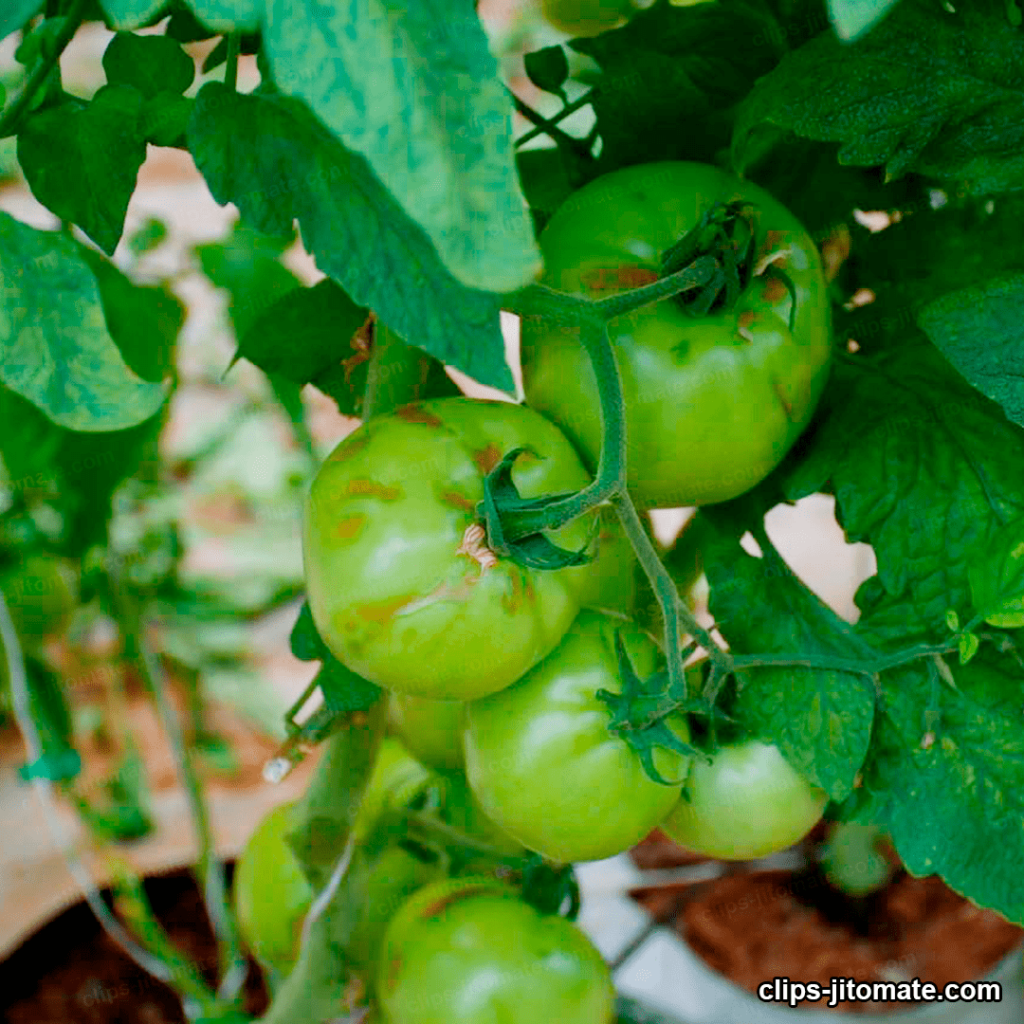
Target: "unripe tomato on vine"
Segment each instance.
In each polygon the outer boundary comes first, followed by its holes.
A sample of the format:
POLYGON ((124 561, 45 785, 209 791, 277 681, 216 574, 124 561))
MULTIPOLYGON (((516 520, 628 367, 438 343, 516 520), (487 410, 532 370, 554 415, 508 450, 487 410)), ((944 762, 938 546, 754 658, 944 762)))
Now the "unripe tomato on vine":
POLYGON ((717 858, 743 860, 765 856, 784 849, 803 838, 820 819, 827 801, 825 792, 812 785, 791 766, 776 746, 752 740, 719 748, 710 763, 695 758, 686 785, 686 797, 678 803, 661 827, 673 839, 690 850, 717 858))
MULTIPOLYGON (((628 489, 638 506, 649 508, 701 505, 729 500, 750 489, 777 466, 809 422, 826 381, 832 350, 829 298, 820 255, 801 223, 767 192, 716 167, 688 162, 663 162, 624 168, 599 177, 572 195, 553 215, 539 237, 545 261, 543 284, 574 295, 599 298, 650 283, 706 254, 719 260, 715 284, 672 296, 612 320, 608 327, 622 379, 627 430, 628 489)), ((574 333, 540 319, 525 319, 521 334, 523 379, 527 402, 562 427, 593 469, 600 453, 601 423, 597 384, 584 348, 574 333)))
MULTIPOLYGON (((647 776, 638 754, 620 737, 609 731, 610 709, 597 695, 597 691, 622 692, 615 638, 618 632, 636 675, 646 679, 662 665, 661 653, 654 641, 626 618, 592 610, 582 611, 557 649, 512 687, 467 706, 464 738, 467 777, 486 814, 525 846, 554 861, 569 862, 606 858, 631 847, 662 821, 678 801, 690 757, 662 747, 654 751, 654 765, 661 776, 677 785, 664 785, 647 776)), ((666 721, 682 742, 690 738, 686 720, 677 714, 666 721)))
POLYGON ((490 877, 458 879, 435 883, 417 892, 390 922, 382 946, 376 990, 384 1024, 492 1024, 537 1024, 540 1020, 566 1024, 610 1024, 614 1016, 614 992, 610 974, 600 954, 578 928, 563 917, 544 915, 520 899, 517 893, 490 877))
MULTIPOLYGON (((470 700, 509 686, 555 647, 579 609, 583 587, 599 562, 554 570, 527 568, 490 550, 476 510, 484 495, 484 478, 508 451, 525 448, 511 470, 513 481, 523 498, 579 490, 591 479, 562 431, 534 410, 509 403, 446 398, 409 405, 368 421, 343 440, 321 466, 306 502, 303 549, 309 607, 320 635, 341 663, 371 681, 396 692, 443 700, 470 700)), ((592 538, 595 513, 591 512, 550 533, 551 541, 562 549, 583 550, 592 538)))

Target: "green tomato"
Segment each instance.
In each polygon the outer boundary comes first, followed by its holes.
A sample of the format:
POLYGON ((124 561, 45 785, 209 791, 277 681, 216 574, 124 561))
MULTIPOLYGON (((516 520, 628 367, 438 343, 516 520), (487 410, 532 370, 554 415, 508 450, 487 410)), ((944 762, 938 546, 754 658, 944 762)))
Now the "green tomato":
POLYGON ((19 638, 26 651, 35 651, 47 636, 61 633, 67 628, 77 603, 74 591, 74 574, 63 560, 49 555, 31 554, 18 566, 9 570, 0 577, 0 587, 19 638))
POLYGON ((236 865, 233 887, 236 914, 241 935, 258 960, 284 975, 290 971, 298 955, 303 922, 313 900, 313 891, 285 838, 295 827, 295 804, 287 803, 276 807, 267 814, 250 837, 236 865))
POLYGON ((431 781, 431 773, 405 749, 401 743, 389 736, 382 740, 353 828, 357 840, 368 839, 381 819, 408 806, 427 788, 431 781))
POLYGON ((585 935, 570 922, 558 916, 543 916, 509 888, 487 878, 454 880, 430 885, 414 895, 389 924, 383 945, 377 991, 384 1024, 494 1024, 536 1024, 541 1021, 562 1024, 610 1024, 614 1017, 614 991, 607 965, 585 935))
POLYGON ((389 700, 388 711, 391 726, 414 756, 425 765, 439 772, 461 771, 463 765, 461 733, 465 703, 460 701, 439 701, 403 694, 392 693, 389 700))
POLYGON ((593 36, 624 24, 634 13, 634 7, 630 0, 541 0, 541 8, 545 20, 560 31, 577 38, 593 36))
POLYGON ((580 592, 581 607, 597 608, 632 616, 636 607, 639 595, 646 582, 631 544, 613 509, 603 506, 599 511, 599 525, 595 545, 593 570, 585 580, 580 592))
MULTIPOLYGON (((469 700, 507 687, 554 648, 579 609, 578 593, 593 565, 555 571, 530 569, 494 555, 485 545, 485 534, 475 515, 485 476, 512 448, 529 447, 513 468, 513 479, 523 497, 577 490, 591 480, 565 436, 539 414, 521 405, 450 398, 409 405, 363 424, 334 450, 316 476, 305 510, 304 557, 309 604, 318 631, 338 659, 365 678, 397 692, 445 700, 469 700)), ((594 521, 590 513, 551 533, 552 542, 574 551, 587 545, 594 521)))
MULTIPOLYGON (((610 857, 634 845, 659 824, 677 802, 690 758, 662 747, 653 753, 658 774, 678 785, 661 785, 647 776, 637 755, 624 740, 609 732, 610 710, 596 695, 600 689, 621 693, 615 638, 620 631, 634 670, 642 679, 651 675, 664 663, 657 645, 629 619, 584 609, 554 652, 511 688, 468 705, 464 738, 467 778, 487 815, 525 846, 556 862, 572 862, 610 857)), ((668 719, 679 738, 688 740, 688 730, 683 717, 668 719)))
MULTIPOLYGON (((826 381, 832 349, 829 300, 820 257, 811 238, 793 215, 761 188, 714 167, 684 161, 633 166, 604 175, 573 194, 553 215, 539 238, 545 261, 544 284, 576 296, 601 297, 654 281, 659 273, 661 254, 689 231, 718 202, 747 202, 755 225, 756 270, 732 308, 692 317, 673 296, 618 318, 608 326, 621 374, 626 411, 628 488, 640 507, 679 507, 726 501, 752 488, 779 463, 808 423, 826 381), (793 296, 779 271, 789 276, 793 296)), ((560 425, 593 469, 597 464, 601 441, 600 411, 595 376, 579 338, 555 323, 526 319, 521 334, 524 387, 528 403, 560 425)))
POLYGON ((670 837, 692 851, 716 858, 742 860, 762 857, 789 847, 808 833, 821 817, 828 797, 824 792, 808 783, 787 761, 776 746, 756 741, 721 748, 710 763, 694 758, 686 788, 689 799, 681 799, 661 827, 670 837))

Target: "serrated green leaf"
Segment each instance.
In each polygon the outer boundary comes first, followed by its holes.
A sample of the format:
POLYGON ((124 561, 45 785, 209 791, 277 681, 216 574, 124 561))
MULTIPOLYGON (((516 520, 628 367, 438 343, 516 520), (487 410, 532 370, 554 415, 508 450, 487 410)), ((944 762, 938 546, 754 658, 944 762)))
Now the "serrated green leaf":
POLYGON ((128 367, 144 381, 161 382, 173 371, 176 338, 185 320, 185 305, 165 286, 137 286, 109 260, 83 245, 79 252, 96 277, 108 329, 128 367))
POLYGON ((217 202, 235 202, 248 222, 271 234, 286 234, 298 217, 306 247, 315 256, 319 267, 337 281, 357 304, 372 309, 405 340, 484 383, 511 393, 514 389, 499 324, 499 301, 493 294, 464 288, 443 267, 425 234, 402 213, 361 157, 346 150, 299 101, 279 96, 235 94, 218 83, 208 83, 199 94, 189 130, 189 147, 217 202))
POLYGON ((363 0, 354 4, 316 0, 265 0, 264 39, 275 81, 282 91, 305 101, 325 126, 352 151, 361 155, 415 224, 419 224, 454 278, 466 286, 498 292, 513 291, 531 282, 542 264, 514 171, 512 141, 512 107, 473 4, 449 4, 439 0, 363 0))
POLYGON ((767 4, 722 1, 681 8, 662 3, 637 13, 625 27, 589 38, 572 40, 570 47, 593 58, 603 71, 595 83, 592 102, 602 140, 599 164, 601 171, 648 161, 671 159, 712 161, 718 151, 729 145, 735 105, 745 97, 759 76, 769 73, 785 49, 785 33, 767 4), (747 40, 747 45, 737 46, 737 39, 747 40))
POLYGON ((524 64, 527 75, 533 84, 544 91, 557 94, 561 90, 568 78, 570 69, 564 48, 560 45, 554 45, 524 54, 524 64))
MULTIPOLYGON (((868 750, 875 707, 874 689, 869 677, 842 671, 793 667, 761 667, 741 670, 734 714, 746 731, 777 746, 796 769, 839 801, 849 794, 868 750)), ((878 656, 853 630, 802 584, 768 544, 761 559, 746 554, 727 529, 720 533, 708 532, 703 553, 704 567, 710 586, 710 608, 736 654, 775 652, 864 661, 878 656)), ((709 526, 716 527, 718 510, 710 506, 700 511, 709 526)))
POLYGON ((883 640, 925 636, 947 637, 947 611, 952 608, 963 622, 973 617, 967 572, 982 556, 994 531, 1002 524, 1024 516, 1024 432, 1006 420, 1000 408, 966 384, 933 348, 907 328, 905 341, 894 351, 837 365, 821 405, 827 411, 805 449, 800 471, 787 485, 787 496, 794 499, 818 489, 829 478, 837 500, 837 516, 849 540, 872 544, 879 571, 858 590, 856 601, 863 614, 858 627, 883 640))
POLYGON ((186 148, 186 134, 194 100, 171 92, 162 92, 147 100, 143 108, 141 130, 148 143, 159 146, 186 148))
POLYGON ((118 32, 109 43, 102 57, 102 65, 109 85, 134 86, 145 98, 150 99, 162 92, 184 93, 192 83, 195 73, 194 63, 177 42, 165 36, 152 35, 142 36, 127 32, 118 32))
POLYGON ((58 234, 35 230, 0 212, 0 382, 40 407, 56 423, 75 431, 110 431, 136 425, 152 417, 164 402, 165 392, 159 384, 143 381, 129 369, 109 333, 95 279, 74 242, 58 234))
POLYGON ((279 374, 298 386, 320 381, 338 403, 342 413, 355 415, 366 384, 367 358, 353 347, 352 338, 366 320, 369 311, 356 305, 332 279, 326 278, 313 287, 292 289, 261 313, 239 342, 235 358, 244 357, 269 374, 279 374), (339 370, 328 383, 323 380, 335 367, 339 370), (340 366, 346 360, 351 360, 350 368, 340 366))
POLYGON ((34 196, 61 219, 75 223, 109 255, 113 253, 122 234, 127 207, 136 184, 138 171, 146 157, 146 143, 141 128, 143 97, 135 88, 124 86, 104 86, 86 106, 75 100, 30 115, 18 136, 18 159, 34 196))
POLYGON ((1024 626, 1024 517, 1006 524, 995 532, 983 554, 969 569, 970 590, 974 606, 988 624, 1003 628, 1018 628, 1024 626))
POLYGON ((917 312, 918 324, 936 346, 965 377, 984 394, 1000 404, 1009 418, 1019 425, 1024 425, 1024 361, 1021 357, 1020 338, 1020 311, 1024 302, 1024 273, 1006 276, 948 294, 926 305, 917 312))
POLYGON ((198 19, 204 24, 222 31, 252 31, 256 29, 264 12, 263 0, 186 0, 198 19))
POLYGON ((101 5, 114 27, 123 30, 129 30, 143 27, 149 23, 160 11, 165 6, 166 0, 100 0, 101 5))
POLYGON ((43 0, 5 0, 3 8, 0 12, 0 40, 22 27, 43 7, 43 0))
POLYGON ((733 162, 740 170, 746 166, 753 131, 767 123, 811 139, 840 142, 839 162, 861 166, 883 166, 889 181, 912 171, 964 183, 977 194, 1017 190, 1024 181, 1024 97, 1017 85, 1016 70, 1024 61, 1024 38, 994 6, 960 5, 957 9, 901 3, 877 29, 849 44, 827 31, 784 58, 777 67, 757 83, 738 119, 733 144, 733 162))
POLYGON ((1024 732, 1021 728, 1021 679, 1019 665, 986 650, 965 666, 950 665, 957 689, 942 688, 940 719, 933 735, 926 735, 923 720, 933 692, 926 671, 917 663, 883 675, 883 707, 863 781, 863 802, 856 815, 859 821, 877 823, 887 831, 906 867, 916 875, 938 874, 956 891, 967 895, 979 906, 990 907, 1017 923, 1024 923, 1024 885, 1018 852, 1024 843, 1024 732))
POLYGON ((854 41, 874 26, 897 4, 900 0, 828 0, 829 18, 839 38, 847 42, 854 41))

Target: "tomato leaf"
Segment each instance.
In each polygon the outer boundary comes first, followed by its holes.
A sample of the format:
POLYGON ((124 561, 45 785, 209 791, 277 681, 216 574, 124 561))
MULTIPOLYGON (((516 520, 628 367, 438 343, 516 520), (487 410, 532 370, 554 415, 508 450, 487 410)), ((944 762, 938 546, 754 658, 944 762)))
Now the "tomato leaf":
POLYGON ((101 88, 87 105, 75 100, 37 111, 25 121, 18 137, 18 159, 35 198, 62 219, 76 224, 109 255, 113 253, 122 234, 128 203, 134 190, 138 172, 146 156, 146 141, 141 129, 144 98, 134 86, 108 86, 101 88))
POLYGON ((164 91, 183 93, 193 82, 195 71, 194 63, 177 42, 165 36, 142 36, 120 31, 111 40, 103 54, 102 65, 109 85, 134 86, 147 100, 164 91))
POLYGON ((263 3, 259 0, 186 0, 201 23, 223 31, 255 31, 263 12, 263 3))
MULTIPOLYGON (((875 690, 869 677, 833 669, 758 666, 738 670, 734 713, 743 728, 756 737, 774 743, 794 767, 837 801, 849 794, 868 750, 875 707, 875 690)), ((710 608, 734 653, 794 653, 825 658, 863 660, 877 657, 877 652, 857 636, 853 627, 839 618, 794 575, 760 528, 756 535, 763 557, 746 555, 729 527, 722 531, 723 517, 733 503, 703 508, 700 514, 716 532, 708 537, 702 558, 710 587, 710 608)))
POLYGON ((5 0, 4 8, 0 13, 0 39, 21 28, 38 12, 43 5, 43 0, 5 0))
POLYGON ((189 148, 218 202, 236 201, 246 221, 268 234, 286 234, 297 216, 306 248, 357 304, 372 309, 403 338, 483 383, 512 393, 514 389, 499 325, 499 301, 495 295, 462 287, 444 268, 425 233, 402 213, 361 157, 345 149, 297 99, 268 95, 239 95, 214 82, 200 91, 189 129, 189 148))
POLYGON ((741 170, 746 166, 753 133, 767 123, 811 139, 840 142, 839 161, 845 164, 884 167, 889 181, 910 171, 965 183, 976 194, 1018 189, 1024 170, 1024 102, 1016 83, 1016 70, 1024 60, 1024 39, 994 5, 938 9, 904 2, 880 25, 851 45, 827 31, 783 59, 777 68, 759 80, 738 119, 733 144, 734 164, 741 170))
POLYGON ((52 421, 71 430, 108 431, 135 425, 150 418, 163 405, 165 393, 161 385, 140 379, 128 366, 110 334, 96 280, 74 242, 56 233, 36 231, 4 213, 0 213, 0 360, 0 382, 38 406, 52 421))
POLYGON ((941 688, 939 720, 932 737, 926 734, 923 711, 933 700, 933 685, 919 662, 883 675, 882 711, 853 817, 860 822, 878 824, 887 831, 906 867, 916 875, 939 874, 956 891, 969 894, 973 903, 994 909, 1016 923, 1024 923, 1024 887, 1017 859, 1006 851, 1019 849, 1024 808, 1024 732, 1021 728, 1020 663, 986 648, 967 665, 946 664, 956 681, 956 688, 941 688))
POLYGON ((1018 425, 1024 426, 1024 379, 1021 374, 1019 310, 1024 299, 1024 274, 1013 274, 948 294, 921 308, 916 314, 917 322, 930 339, 971 384, 1002 407, 1008 417, 1018 425))
POLYGON ((336 400, 341 413, 357 416, 366 381, 368 357, 360 353, 355 343, 355 334, 366 321, 368 310, 355 304, 332 279, 326 278, 312 288, 293 288, 259 314, 240 341, 232 363, 243 357, 270 374, 279 374, 300 386, 311 383, 336 400))
POLYGON ((144 27, 152 22, 153 18, 158 15, 165 4, 167 0, 100 0, 103 9, 116 29, 133 29, 144 27))
POLYGON ((421 0, 414 4, 377 0, 357 5, 325 5, 312 0, 266 0, 264 43, 280 90, 306 102, 326 128, 352 151, 361 156, 411 220, 422 228, 452 276, 464 285, 498 292, 513 291, 529 283, 542 265, 512 165, 511 107, 474 6, 421 0))
POLYGON ((863 541, 873 546, 879 571, 859 589, 855 600, 863 613, 857 630, 883 641, 926 636, 946 638, 946 612, 952 608, 963 622, 973 617, 968 575, 970 566, 981 560, 998 526, 1024 515, 1024 433, 1005 418, 1000 408, 965 383, 932 347, 914 335, 912 329, 897 350, 868 358, 859 357, 837 365, 823 399, 823 418, 806 447, 803 461, 786 482, 787 494, 792 499, 814 492, 830 479, 837 501, 837 516, 850 542, 863 541))
POLYGON ((974 606, 990 625, 1005 628, 1016 628, 1024 626, 1024 518, 1010 522, 996 531, 981 558, 969 567, 969 583, 974 606))
POLYGON ((624 27, 589 38, 572 40, 570 47, 593 58, 603 71, 595 83, 592 102, 602 140, 599 164, 602 171, 644 162, 669 159, 712 160, 718 151, 729 144, 732 116, 730 109, 747 94, 758 77, 770 71, 786 47, 783 31, 767 6, 756 2, 716 2, 680 8, 663 3, 636 14, 624 27), (735 45, 738 38, 744 39, 744 46, 735 45))
POLYGON ((544 91, 555 94, 560 93, 569 76, 569 65, 563 46, 555 45, 524 54, 524 64, 527 75, 533 84, 544 91))

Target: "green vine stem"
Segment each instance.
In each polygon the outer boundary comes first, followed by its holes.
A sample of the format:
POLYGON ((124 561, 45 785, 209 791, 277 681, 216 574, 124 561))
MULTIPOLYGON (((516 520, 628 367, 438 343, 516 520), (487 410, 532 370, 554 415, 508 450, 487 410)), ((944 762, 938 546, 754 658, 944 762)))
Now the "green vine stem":
MULTIPOLYGON (((591 103, 592 95, 592 89, 582 96, 567 104, 555 115, 546 119, 531 108, 528 114, 523 108, 527 105, 519 100, 517 107, 535 126, 518 139, 515 144, 517 148, 521 147, 539 136, 550 133, 551 129, 556 127, 562 120, 591 103)), ((586 144, 588 153, 590 147, 588 140, 571 139, 577 145, 586 144)), ((567 138, 572 138, 566 134, 562 133, 567 138)))
POLYGON ((75 0, 66 17, 65 23, 55 37, 52 52, 41 60, 19 94, 0 118, 0 138, 5 138, 16 133, 19 121, 33 98, 58 62, 62 54, 82 23, 91 0, 75 0))
POLYGON ((218 996, 229 1001, 236 997, 244 983, 248 968, 243 954, 235 920, 230 907, 225 873, 215 851, 209 815, 191 751, 185 742, 177 713, 168 695, 164 674, 146 640, 143 610, 136 596, 129 591, 114 566, 110 565, 107 572, 111 597, 125 640, 126 654, 135 664, 147 689, 153 694, 162 725, 168 737, 190 808, 199 848, 197 870, 205 905, 219 944, 222 980, 218 996))
POLYGON ((589 147, 585 141, 571 136, 556 125, 567 113, 567 108, 562 109, 554 118, 548 119, 544 117, 509 90, 510 95, 517 111, 525 117, 535 126, 535 130, 548 136, 558 144, 567 148, 578 156, 592 161, 589 147))
POLYGON ((224 84, 234 92, 237 87, 237 77, 240 46, 240 33, 232 32, 227 37, 227 48, 224 84))
MULTIPOLYGON (((138 966, 163 983, 177 987, 181 991, 185 1012, 192 1019, 206 1012, 214 1000, 213 994, 201 985, 192 986, 190 977, 183 977, 166 962, 139 944, 113 914, 103 899, 92 875, 65 837, 57 814, 55 787, 51 780, 37 774, 32 778, 32 785, 38 795, 50 832, 85 900, 108 937, 138 966)), ((0 654, 4 657, 11 690, 14 716, 24 741, 30 763, 35 763, 43 754, 42 742, 32 711, 21 647, 2 592, 0 593, 0 654)))

